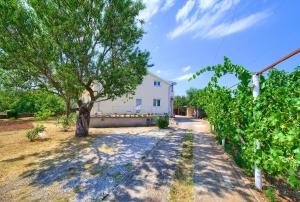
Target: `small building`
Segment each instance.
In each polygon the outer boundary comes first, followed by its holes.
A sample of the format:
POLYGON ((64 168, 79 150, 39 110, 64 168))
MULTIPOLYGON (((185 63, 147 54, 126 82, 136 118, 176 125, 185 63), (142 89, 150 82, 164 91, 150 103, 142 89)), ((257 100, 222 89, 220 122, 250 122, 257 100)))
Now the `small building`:
POLYGON ((135 94, 130 97, 123 96, 114 100, 108 100, 99 102, 95 102, 94 106, 91 112, 91 116, 97 116, 117 114, 142 114, 161 115, 168 114, 169 116, 173 116, 174 87, 175 83, 173 82, 167 81, 149 72, 144 78, 142 84, 136 87, 135 94))

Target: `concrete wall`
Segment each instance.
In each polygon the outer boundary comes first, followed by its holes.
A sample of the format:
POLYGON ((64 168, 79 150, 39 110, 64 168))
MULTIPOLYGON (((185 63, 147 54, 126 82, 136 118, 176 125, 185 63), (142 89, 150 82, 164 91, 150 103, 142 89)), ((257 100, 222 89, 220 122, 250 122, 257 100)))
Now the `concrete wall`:
MULTIPOLYGON (((173 110, 172 106, 173 102, 172 100, 173 94, 172 86, 168 83, 152 74, 149 74, 144 77, 142 84, 138 86, 136 90, 134 95, 129 98, 125 96, 118 98, 115 100, 109 100, 101 102, 96 102, 91 112, 91 115, 102 114, 115 114, 113 113, 122 114, 126 113, 129 114, 134 114, 138 113, 143 114, 151 113, 156 114, 162 114, 166 113, 171 115, 173 110), (153 99, 160 99, 160 106, 153 106, 153 99), (142 105, 137 108, 136 105, 136 99, 142 99, 142 105), (154 86, 154 81, 160 81, 160 86, 154 86)), ((100 89, 100 86, 96 87, 100 89)))
POLYGON ((116 127, 126 127, 145 126, 155 125, 154 117, 91 117, 90 122, 90 127, 93 128, 97 128, 116 127))

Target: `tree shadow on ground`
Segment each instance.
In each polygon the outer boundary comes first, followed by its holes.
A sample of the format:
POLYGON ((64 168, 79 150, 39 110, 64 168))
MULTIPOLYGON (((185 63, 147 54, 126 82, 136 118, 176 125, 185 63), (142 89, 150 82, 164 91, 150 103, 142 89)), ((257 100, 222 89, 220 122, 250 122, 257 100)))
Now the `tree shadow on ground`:
POLYGON ((45 188, 55 184, 59 184, 59 189, 66 191, 71 191, 75 193, 77 200, 87 200, 100 199, 106 195, 132 171, 134 164, 151 150, 163 135, 156 131, 152 131, 153 135, 149 132, 135 135, 126 133, 112 134, 103 134, 92 137, 84 138, 72 138, 66 141, 62 141, 58 148, 52 151, 35 154, 41 160, 25 165, 31 167, 35 167, 21 174, 21 178, 30 181, 29 185, 37 188, 35 193, 31 194, 38 199, 44 199, 43 193, 45 188))
POLYGON ((250 189, 252 189, 249 185, 245 184, 240 175, 226 158, 222 149, 218 147, 214 139, 211 135, 204 133, 199 133, 194 135, 194 141, 200 144, 194 144, 194 165, 195 163, 194 172, 194 183, 196 194, 200 198, 206 199, 208 197, 214 197, 219 199, 228 200, 228 196, 232 198, 232 200, 236 199, 244 201, 257 201, 256 197, 255 197, 250 189))
POLYGON ((168 195, 168 191, 170 186, 176 169, 177 161, 180 157, 180 152, 182 144, 184 131, 182 130, 178 130, 171 133, 171 134, 158 143, 155 149, 151 150, 148 155, 135 169, 130 176, 117 187, 105 200, 110 201, 167 201, 168 195))
MULTIPOLYGON (((108 201, 134 201, 138 202, 145 201, 167 201, 168 199, 170 185, 176 169, 177 161, 180 157, 180 149, 185 131, 181 130, 176 130, 172 135, 160 142, 156 149, 151 151, 147 157, 138 168, 137 167, 130 177, 116 188, 106 199, 108 201)), ((202 140, 203 144, 199 145, 195 145, 194 149, 199 153, 195 153, 195 172, 193 176, 194 180, 194 186, 201 186, 203 191, 194 193, 200 197, 196 201, 206 194, 217 196, 220 201, 225 195, 229 195, 233 194, 238 195, 238 199, 242 199, 242 201, 257 201, 254 197, 250 195, 245 184, 241 183, 240 179, 233 170, 234 170, 223 157, 223 151, 215 147, 215 143, 213 139, 205 134, 193 134, 203 136, 204 140, 202 140), (219 172, 225 170, 226 173, 219 172)), ((206 201, 213 199, 208 197, 206 201)), ((233 197, 230 199, 237 199, 233 197)))

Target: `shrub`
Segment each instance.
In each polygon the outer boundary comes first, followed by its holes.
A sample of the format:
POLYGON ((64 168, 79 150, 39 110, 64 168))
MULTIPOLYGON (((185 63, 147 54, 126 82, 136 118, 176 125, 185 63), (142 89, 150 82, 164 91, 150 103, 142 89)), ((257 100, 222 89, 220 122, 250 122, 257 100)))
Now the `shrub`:
POLYGON ((269 186, 265 188, 266 190, 266 195, 270 202, 277 202, 278 201, 276 197, 275 190, 273 187, 269 186))
POLYGON ((165 117, 158 117, 156 120, 157 126, 161 129, 167 128, 169 124, 169 117, 167 116, 163 116, 165 117))
POLYGON ((46 120, 51 116, 54 115, 54 111, 53 113, 52 111, 48 109, 44 109, 40 111, 39 111, 34 115, 35 119, 39 121, 46 120))
POLYGON ((33 129, 31 130, 26 133, 26 137, 31 141, 32 141, 37 138, 37 137, 39 133, 44 131, 45 129, 46 128, 42 125, 39 125, 37 126, 33 129))
POLYGON ((47 93, 35 91, 32 92, 30 90, 29 92, 25 92, 18 95, 13 102, 10 109, 15 111, 19 114, 35 114, 39 117, 47 117, 47 113, 49 118, 49 116, 51 110, 52 115, 57 114, 61 114, 63 113, 65 109, 63 100, 59 97, 55 95, 47 93))
POLYGON ((5 90, 0 89, 0 112, 4 112, 10 109, 12 104, 14 101, 14 96, 12 96, 12 93, 5 90))
POLYGON ((76 113, 73 113, 68 116, 67 115, 63 115, 57 119, 57 123, 59 126, 60 124, 63 130, 64 131, 68 131, 73 124, 75 124, 76 119, 77 117, 76 113))
POLYGON ((18 114, 17 111, 16 111, 12 109, 13 110, 8 110, 7 113, 8 118, 17 118, 18 114))

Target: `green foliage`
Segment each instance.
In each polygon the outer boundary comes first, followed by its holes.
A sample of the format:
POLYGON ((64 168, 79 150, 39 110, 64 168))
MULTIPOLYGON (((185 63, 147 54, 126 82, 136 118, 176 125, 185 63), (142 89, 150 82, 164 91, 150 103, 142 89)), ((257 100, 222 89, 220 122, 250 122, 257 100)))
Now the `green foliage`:
POLYGON ((275 189, 273 187, 269 186, 267 187, 266 188, 266 195, 269 200, 271 201, 269 202, 277 202, 278 201, 275 194, 275 189))
POLYGON ((70 2, 50 0, 46 1, 26 1, 26 5, 20 1, 9 0, 0 2, 2 14, 0 24, 0 65, 8 75, 16 80, 21 75, 26 78, 40 88, 58 93, 64 99, 70 97, 76 101, 80 101, 82 92, 86 91, 91 99, 91 106, 97 98, 114 98, 134 92, 137 85, 141 83, 143 76, 147 74, 146 67, 148 66, 149 52, 140 49, 138 45, 144 33, 140 21, 135 18, 144 7, 140 1, 125 0, 105 1, 93 1, 95 2, 76 0, 70 2), (96 93, 92 88, 95 82, 99 82, 102 88, 96 93))
MULTIPOLYGON (((29 0, 24 3, 23 1, 8 0, 0 2, 1 13, 0 28, 0 71, 17 81, 21 78, 37 88, 58 94, 67 103, 71 101, 77 104, 81 113, 90 112, 95 101, 101 101, 107 99, 114 99, 121 96, 133 94, 136 88, 142 81, 147 71, 150 52, 140 49, 139 44, 144 34, 141 20, 138 20, 138 15, 144 7, 141 1, 130 0, 98 1, 83 1, 79 0, 65 1, 50 0, 44 1, 29 0), (85 92, 85 98, 86 104, 82 99, 83 92, 85 92), (99 83, 98 87, 95 91, 95 83, 99 83)), ((84 124, 81 130, 76 130, 80 136, 86 136, 88 124, 84 124)), ((87 116, 78 116, 82 119, 87 116)))
POLYGON ((188 103, 188 101, 186 97, 184 96, 175 96, 174 101, 174 108, 179 108, 186 107, 188 103))
POLYGON ((246 169, 247 173, 251 173, 251 170, 249 170, 250 166, 246 164, 248 163, 243 159, 241 155, 240 148, 238 149, 233 147, 237 145, 233 145, 226 143, 224 148, 226 152, 232 156, 236 164, 240 167, 244 169, 246 169))
POLYGON ((168 127, 169 123, 169 118, 168 116, 164 116, 164 117, 161 116, 157 118, 156 121, 157 126, 161 129, 164 129, 168 127))
POLYGON ((75 113, 70 114, 69 116, 65 115, 60 116, 57 120, 57 124, 61 126, 63 130, 64 131, 68 131, 72 125, 74 125, 77 118, 77 114, 75 113))
POLYGON ((187 101, 188 99, 187 105, 193 107, 198 107, 197 96, 197 94, 199 90, 195 88, 191 88, 186 91, 187 97, 187 101))
POLYGON ((224 64, 220 65, 206 67, 195 74, 194 78, 198 75, 207 71, 214 71, 215 73, 211 81, 206 88, 198 92, 198 102, 203 108, 208 116, 208 119, 213 126, 219 139, 226 138, 230 143, 236 147, 241 148, 240 155, 248 167, 255 163, 271 176, 279 176, 285 179, 294 187, 299 187, 300 183, 299 179, 300 153, 300 71, 299 67, 293 72, 289 73, 275 69, 270 71, 267 77, 260 76, 261 93, 256 100, 253 99, 252 90, 249 84, 251 79, 251 73, 246 70, 241 65, 233 65, 227 57, 224 64), (218 78, 226 74, 233 74, 241 81, 236 89, 230 89, 217 85, 218 78), (261 149, 255 150, 255 144, 256 139, 261 143, 261 149), (241 139, 245 140, 242 143, 241 139))
POLYGON ((41 109, 43 110, 37 112, 37 114, 36 112, 34 116, 36 120, 40 121, 45 120, 47 120, 49 117, 54 115, 54 112, 50 111, 52 110, 46 109, 41 109))
MULTIPOLYGON (((12 103, 12 99, 13 99, 10 93, 6 91, 2 90, 0 90, 0 112, 4 112, 10 109, 12 103)), ((1 81, 1 77, 0 79, 1 81)))
POLYGON ((40 132, 42 132, 46 129, 45 128, 43 125, 39 125, 37 126, 33 129, 29 131, 26 133, 26 137, 31 141, 35 140, 40 132))
POLYGON ((16 95, 12 96, 9 95, 5 102, 9 102, 9 106, 5 108, 4 109, 8 110, 8 115, 11 117, 15 117, 20 114, 35 114, 36 117, 45 117, 41 119, 43 119, 48 117, 52 115, 59 114, 63 113, 65 109, 64 103, 61 98, 55 95, 49 93, 45 93, 38 91, 26 91, 22 92, 14 93, 16 95))
POLYGON ((14 119, 18 118, 18 114, 13 108, 12 110, 8 110, 7 113, 8 118, 16 118, 14 119))

